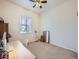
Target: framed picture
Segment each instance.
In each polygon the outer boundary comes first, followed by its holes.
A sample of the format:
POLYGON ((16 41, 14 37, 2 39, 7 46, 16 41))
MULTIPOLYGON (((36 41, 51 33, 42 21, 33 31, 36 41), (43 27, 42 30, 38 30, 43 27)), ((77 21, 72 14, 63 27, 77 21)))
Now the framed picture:
POLYGON ((32 18, 30 17, 25 16, 21 16, 20 25, 20 33, 31 33, 32 31, 32 18))

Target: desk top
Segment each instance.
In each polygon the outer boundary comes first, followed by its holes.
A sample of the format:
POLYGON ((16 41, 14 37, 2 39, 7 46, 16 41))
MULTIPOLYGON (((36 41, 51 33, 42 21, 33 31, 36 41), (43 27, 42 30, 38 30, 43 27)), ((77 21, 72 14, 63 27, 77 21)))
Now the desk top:
POLYGON ((9 59, 35 59, 35 56, 25 47, 23 45, 20 41, 14 41, 10 43, 13 44, 14 50, 10 52, 9 53, 9 59))

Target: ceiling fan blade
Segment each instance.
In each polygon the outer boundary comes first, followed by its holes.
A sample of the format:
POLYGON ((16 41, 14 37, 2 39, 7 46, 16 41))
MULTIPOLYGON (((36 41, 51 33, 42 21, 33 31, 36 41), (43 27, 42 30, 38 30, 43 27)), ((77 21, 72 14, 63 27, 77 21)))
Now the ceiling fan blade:
POLYGON ((36 2, 36 0, 28 0, 32 2, 36 2))
POLYGON ((35 0, 38 2, 40 2, 40 0, 35 0))
POLYGON ((47 3, 47 1, 41 1, 41 3, 47 3))
POLYGON ((34 8, 36 5, 36 4, 32 7, 34 8))

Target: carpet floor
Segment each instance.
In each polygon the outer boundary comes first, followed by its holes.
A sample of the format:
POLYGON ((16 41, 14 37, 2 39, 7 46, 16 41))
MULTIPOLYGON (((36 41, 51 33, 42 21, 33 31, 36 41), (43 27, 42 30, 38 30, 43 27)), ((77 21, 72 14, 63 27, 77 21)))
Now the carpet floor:
POLYGON ((62 47, 57 47, 57 46, 45 43, 41 42, 32 42, 34 43, 30 43, 27 47, 36 57, 36 59, 79 59, 77 57, 77 53, 74 52, 66 49, 60 48, 62 47))

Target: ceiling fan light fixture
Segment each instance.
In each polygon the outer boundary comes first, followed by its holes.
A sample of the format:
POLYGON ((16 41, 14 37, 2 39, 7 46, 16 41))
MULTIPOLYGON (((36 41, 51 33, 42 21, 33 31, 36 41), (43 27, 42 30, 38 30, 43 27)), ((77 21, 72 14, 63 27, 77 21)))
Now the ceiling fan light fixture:
POLYGON ((39 7, 42 8, 42 6, 39 7))
POLYGON ((40 3, 36 2, 36 6, 39 6, 39 4, 40 3))

